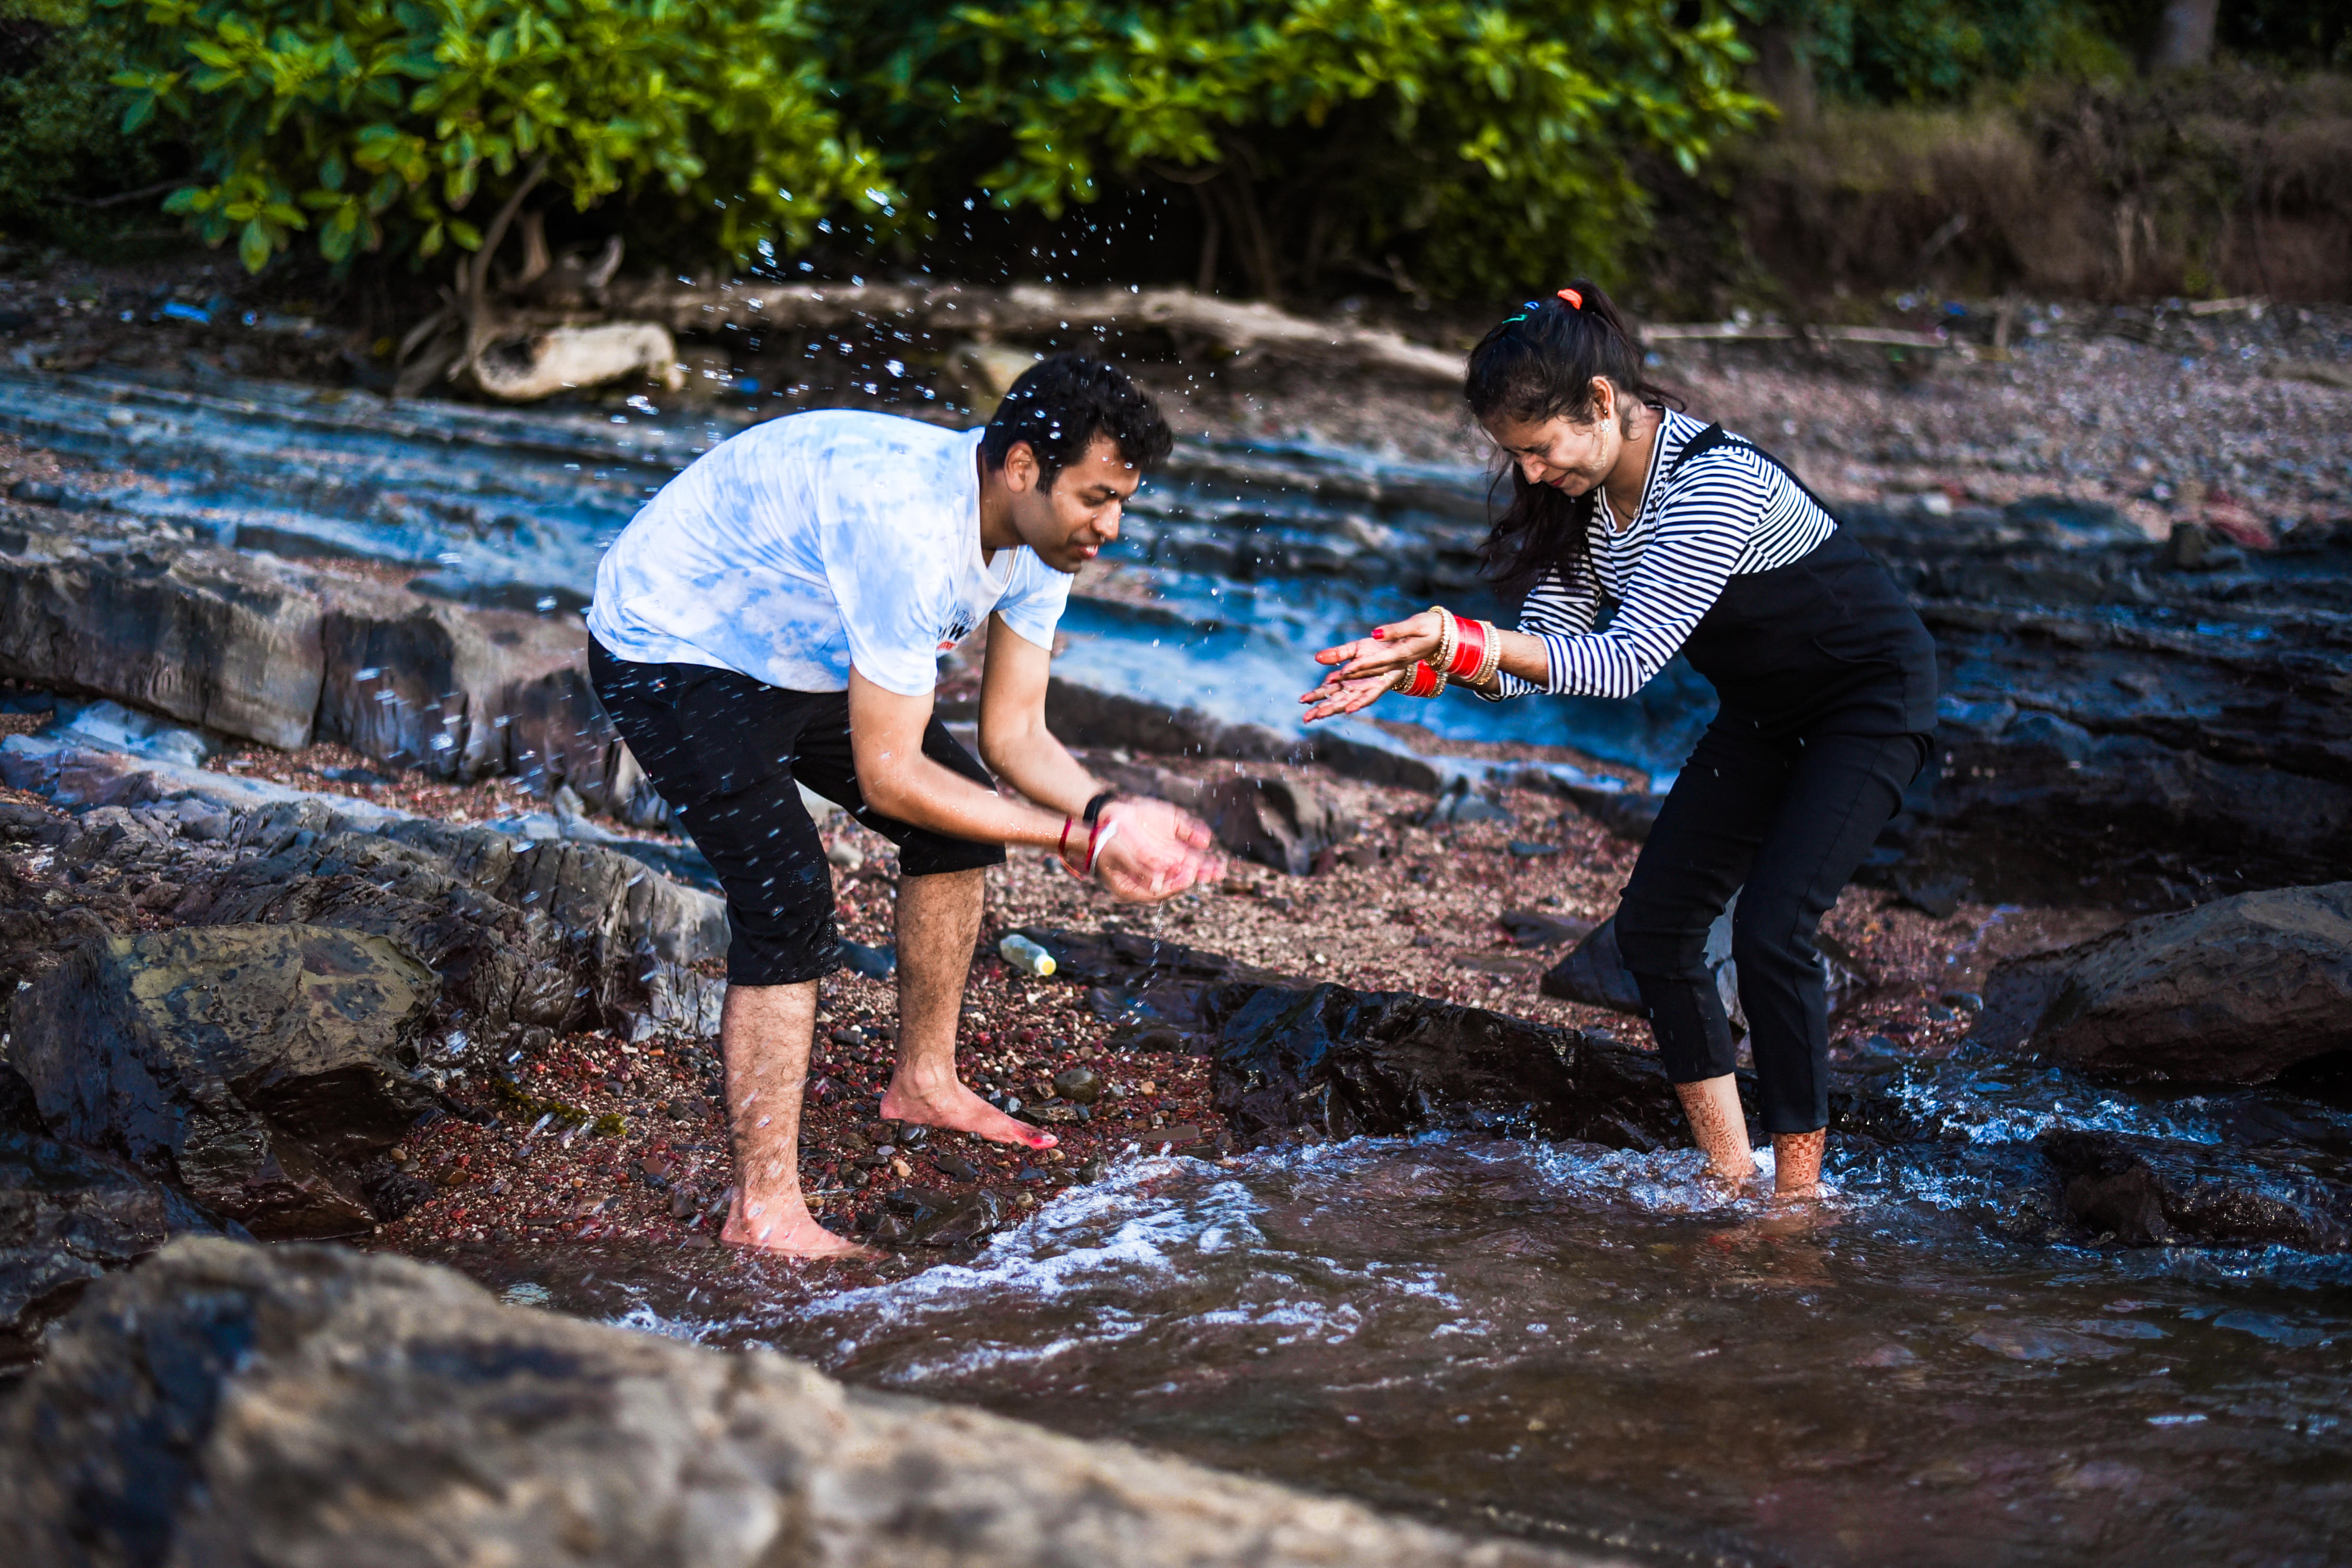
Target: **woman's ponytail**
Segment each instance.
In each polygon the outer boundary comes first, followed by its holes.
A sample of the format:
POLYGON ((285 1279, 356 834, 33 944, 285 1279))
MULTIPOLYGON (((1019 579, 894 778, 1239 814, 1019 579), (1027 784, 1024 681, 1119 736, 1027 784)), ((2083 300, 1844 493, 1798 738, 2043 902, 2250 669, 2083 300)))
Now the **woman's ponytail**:
MULTIPOLYGON (((1681 407, 1681 401, 1643 375, 1643 352, 1636 336, 1600 286, 1581 278, 1543 299, 1530 302, 1489 331, 1470 354, 1465 391, 1472 414, 1482 422, 1498 416, 1528 424, 1560 416, 1589 423, 1594 409, 1593 381, 1604 377, 1631 399, 1681 407)), ((1573 499, 1549 485, 1529 484, 1516 464, 1507 470, 1512 496, 1480 551, 1482 565, 1504 593, 1523 593, 1552 570, 1565 574, 1585 558, 1599 489, 1573 499)))

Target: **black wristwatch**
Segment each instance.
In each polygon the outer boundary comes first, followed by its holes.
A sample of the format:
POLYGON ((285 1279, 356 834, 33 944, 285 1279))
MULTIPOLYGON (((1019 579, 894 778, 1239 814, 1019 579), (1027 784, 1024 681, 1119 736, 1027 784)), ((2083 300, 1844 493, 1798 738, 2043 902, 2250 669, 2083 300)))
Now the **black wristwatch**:
POLYGON ((1118 792, 1114 789, 1106 789, 1090 798, 1084 808, 1081 820, 1090 827, 1096 824, 1102 811, 1118 797, 1118 792))

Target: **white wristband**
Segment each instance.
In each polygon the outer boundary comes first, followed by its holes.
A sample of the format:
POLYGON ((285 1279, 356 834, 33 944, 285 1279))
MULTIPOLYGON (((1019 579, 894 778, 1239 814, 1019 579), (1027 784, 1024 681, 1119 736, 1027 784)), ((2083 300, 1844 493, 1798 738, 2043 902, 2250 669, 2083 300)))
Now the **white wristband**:
POLYGON ((1088 876, 1092 875, 1099 862, 1102 851, 1117 835, 1120 826, 1118 821, 1114 820, 1103 824, 1094 841, 1087 869, 1088 876))

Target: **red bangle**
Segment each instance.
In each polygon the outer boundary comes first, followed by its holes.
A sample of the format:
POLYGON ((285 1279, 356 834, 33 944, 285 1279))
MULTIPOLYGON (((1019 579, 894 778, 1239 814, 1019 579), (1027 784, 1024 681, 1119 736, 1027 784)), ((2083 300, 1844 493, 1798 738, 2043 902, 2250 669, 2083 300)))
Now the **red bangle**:
POLYGON ((1446 671, 1449 676, 1466 679, 1475 675, 1483 664, 1486 645, 1485 624, 1457 616, 1454 617, 1456 629, 1456 647, 1446 671))
POLYGON ((1070 829, 1076 819, 1066 816, 1066 821, 1060 836, 1058 852, 1061 858, 1066 861, 1067 857, 1067 840, 1070 829))
POLYGON ((1440 676, 1425 660, 1415 664, 1412 677, 1402 689, 1402 694, 1408 697, 1425 698, 1434 696, 1441 688, 1440 676))

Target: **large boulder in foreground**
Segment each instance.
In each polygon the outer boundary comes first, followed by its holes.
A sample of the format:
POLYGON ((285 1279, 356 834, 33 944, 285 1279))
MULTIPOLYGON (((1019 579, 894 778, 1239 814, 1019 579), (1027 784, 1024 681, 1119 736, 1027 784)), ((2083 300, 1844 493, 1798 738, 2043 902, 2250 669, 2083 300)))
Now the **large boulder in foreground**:
POLYGON ((221 1227, 174 1193, 115 1163, 32 1132, 0 1129, 0 1372, 27 1360, 36 1352, 45 1326, 74 1304, 91 1282, 157 1251, 171 1237, 184 1234, 217 1234, 221 1227))
POLYGON ((1059 1563, 1204 1568, 1451 1563, 1489 1568, 1569 1564, 1578 1559, 1526 1543, 1487 1542, 1103 1442, 1080 1442, 985 1413, 847 1388, 766 1351, 732 1354, 499 1303, 454 1271, 331 1247, 264 1248, 195 1239, 99 1287, 53 1335, 47 1362, 0 1412, 0 1561, 60 1568, 114 1568, 157 1563, 370 1563, 373 1568, 493 1563, 739 1568, 809 1564, 990 1568, 1059 1563))
POLYGON ((1986 984, 1987 1008, 1974 1037, 1999 1051, 2025 1051, 2098 1075, 2125 1079, 2259 1083, 2305 1059, 2352 1049, 2352 881, 2238 895, 2178 912, 2135 921, 2093 942, 2002 963, 1986 984))
POLYGON ((351 1173, 351 1163, 392 1145, 431 1102, 415 1077, 418 1035, 438 986, 430 970, 382 936, 299 925, 201 927, 87 941, 17 994, 12 1012, 13 1061, 31 1087, 50 1129, 68 1141, 112 1152, 266 1237, 317 1237, 365 1232, 376 1223, 351 1173))

